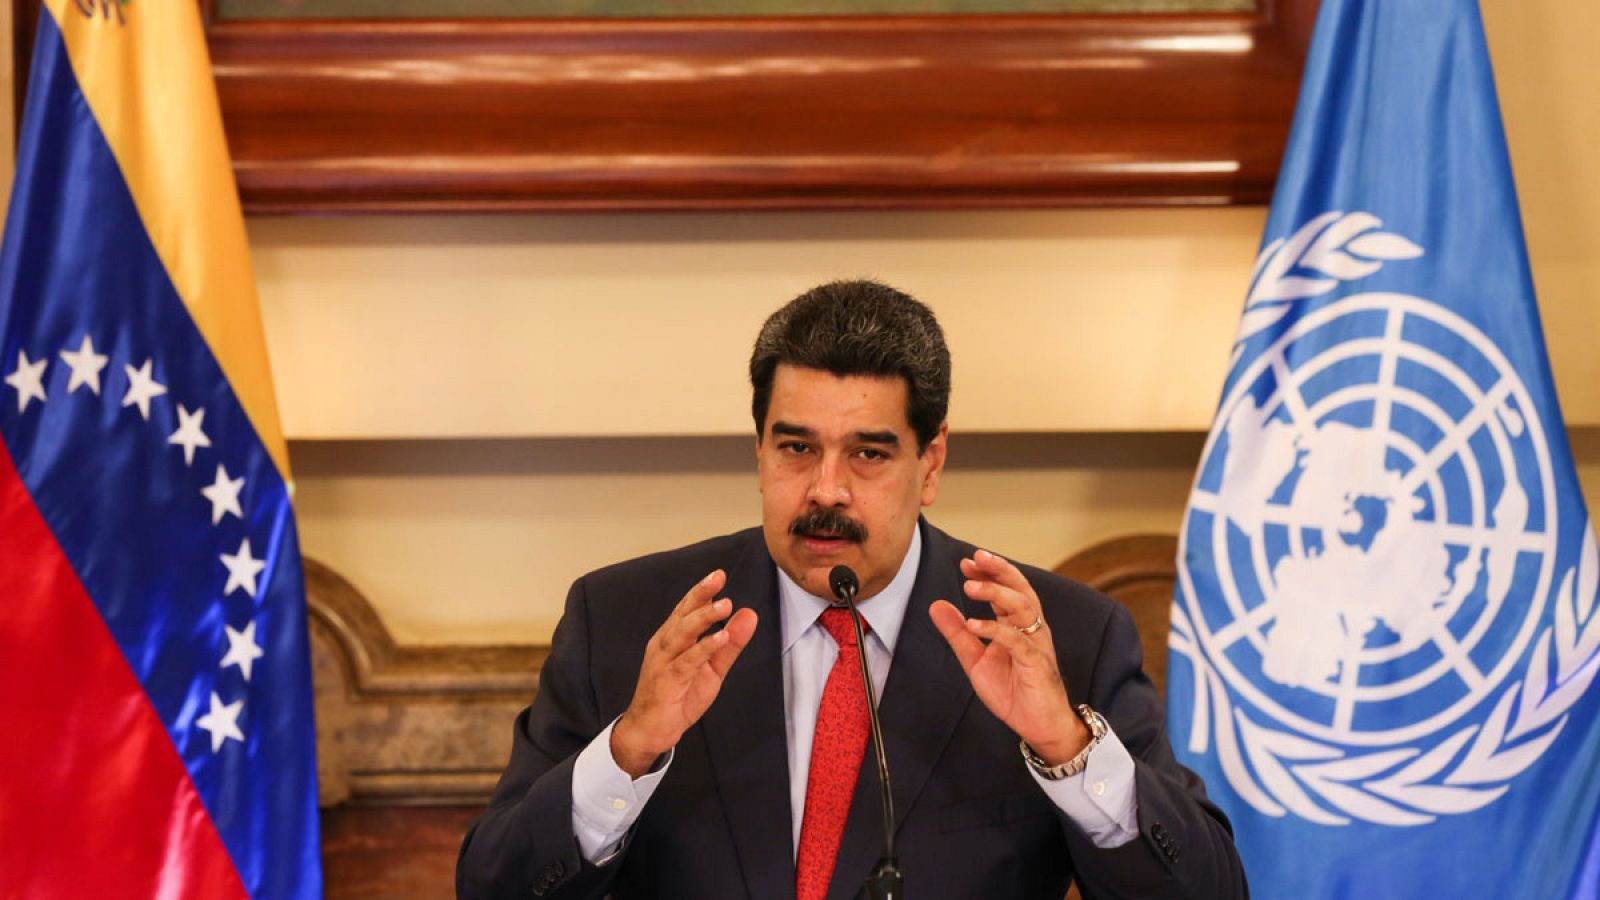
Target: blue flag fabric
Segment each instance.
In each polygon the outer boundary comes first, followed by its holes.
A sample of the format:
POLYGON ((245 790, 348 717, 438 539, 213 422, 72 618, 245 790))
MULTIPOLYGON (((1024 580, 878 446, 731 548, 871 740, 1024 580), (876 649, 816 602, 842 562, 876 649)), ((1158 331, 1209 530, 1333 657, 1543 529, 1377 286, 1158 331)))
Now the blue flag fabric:
POLYGON ((1600 800, 1597 585, 1600 565, 1551 379, 1479 12, 1472 0, 1323 0, 1287 152, 1228 374, 1183 525, 1172 629, 1169 718, 1175 747, 1231 816, 1254 895, 1267 898, 1596 897, 1591 850, 1600 800))

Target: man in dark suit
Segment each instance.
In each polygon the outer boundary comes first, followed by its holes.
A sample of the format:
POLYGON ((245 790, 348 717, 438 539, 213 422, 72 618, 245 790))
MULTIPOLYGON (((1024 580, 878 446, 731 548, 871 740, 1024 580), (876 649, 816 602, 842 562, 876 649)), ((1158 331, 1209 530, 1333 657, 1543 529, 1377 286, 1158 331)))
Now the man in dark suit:
POLYGON ((1238 897, 1247 891, 1226 819, 1206 799, 1198 778, 1176 763, 1164 734, 1161 704, 1143 673, 1137 635, 1126 610, 1086 587, 964 544, 929 525, 919 513, 936 498, 947 451, 948 352, 932 312, 902 293, 874 282, 839 282, 813 289, 774 314, 762 329, 751 362, 763 526, 592 572, 573 585, 533 705, 517 719, 511 760, 492 802, 463 842, 456 883, 462 897, 854 898, 884 847, 876 771, 860 772, 866 751, 865 695, 848 615, 829 606, 828 572, 841 563, 855 570, 892 781, 897 854, 910 898, 1060 898, 1074 876, 1091 897, 1238 897))

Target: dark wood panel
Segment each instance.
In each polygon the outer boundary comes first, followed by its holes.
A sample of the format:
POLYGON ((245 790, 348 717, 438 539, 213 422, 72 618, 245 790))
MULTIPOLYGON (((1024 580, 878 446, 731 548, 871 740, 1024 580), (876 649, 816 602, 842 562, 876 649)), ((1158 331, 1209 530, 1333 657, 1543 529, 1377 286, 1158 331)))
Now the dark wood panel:
MULTIPOLYGON (((1261 202, 1268 198, 1285 138, 1315 0, 1264 0, 1256 15, 1202 15, 778 18, 643 21, 639 20, 262 21, 213 23, 207 27, 228 131, 245 206, 253 212, 979 207, 1261 202)), ((15 0, 19 27, 26 29, 37 7, 15 0)))
POLYGON ((454 895, 454 868, 461 841, 472 820, 483 810, 481 805, 467 806, 343 806, 322 810, 322 850, 326 900, 446 900, 454 895))
POLYGON ((544 18, 580 17, 631 18, 805 15, 812 16, 1013 14, 1025 13, 1236 12, 1254 10, 1253 0, 672 0, 664 3, 660 0, 217 0, 216 6, 222 19, 301 18, 356 18, 493 17, 544 18))

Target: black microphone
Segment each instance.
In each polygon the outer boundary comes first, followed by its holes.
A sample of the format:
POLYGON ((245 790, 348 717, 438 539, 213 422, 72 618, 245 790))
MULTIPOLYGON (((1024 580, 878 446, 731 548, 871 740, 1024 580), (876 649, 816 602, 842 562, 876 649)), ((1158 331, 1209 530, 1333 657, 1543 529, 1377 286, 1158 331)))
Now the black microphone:
POLYGON ((860 585, 857 575, 846 565, 837 565, 829 571, 829 584, 834 597, 851 612, 862 675, 865 685, 871 737, 880 781, 886 852, 865 882, 867 896, 873 900, 904 900, 902 875, 898 869, 894 849, 894 813, 888 766, 875 694, 865 647, 862 620, 854 601, 860 585))

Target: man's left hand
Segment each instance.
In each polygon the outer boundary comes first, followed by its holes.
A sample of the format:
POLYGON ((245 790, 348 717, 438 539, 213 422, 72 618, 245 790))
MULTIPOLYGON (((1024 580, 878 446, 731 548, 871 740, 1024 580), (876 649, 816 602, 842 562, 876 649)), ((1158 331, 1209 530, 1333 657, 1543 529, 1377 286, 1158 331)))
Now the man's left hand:
POLYGON ((980 699, 993 714, 1026 741, 1041 758, 1053 765, 1064 763, 1076 756, 1089 741, 1090 733, 1073 708, 1060 675, 1048 623, 1026 635, 1022 630, 1042 620, 1042 606, 1035 591, 1016 567, 1001 557, 980 549, 971 559, 961 559, 965 593, 970 599, 992 605, 995 619, 965 619, 956 607, 943 599, 930 606, 930 617, 956 655, 980 699))

